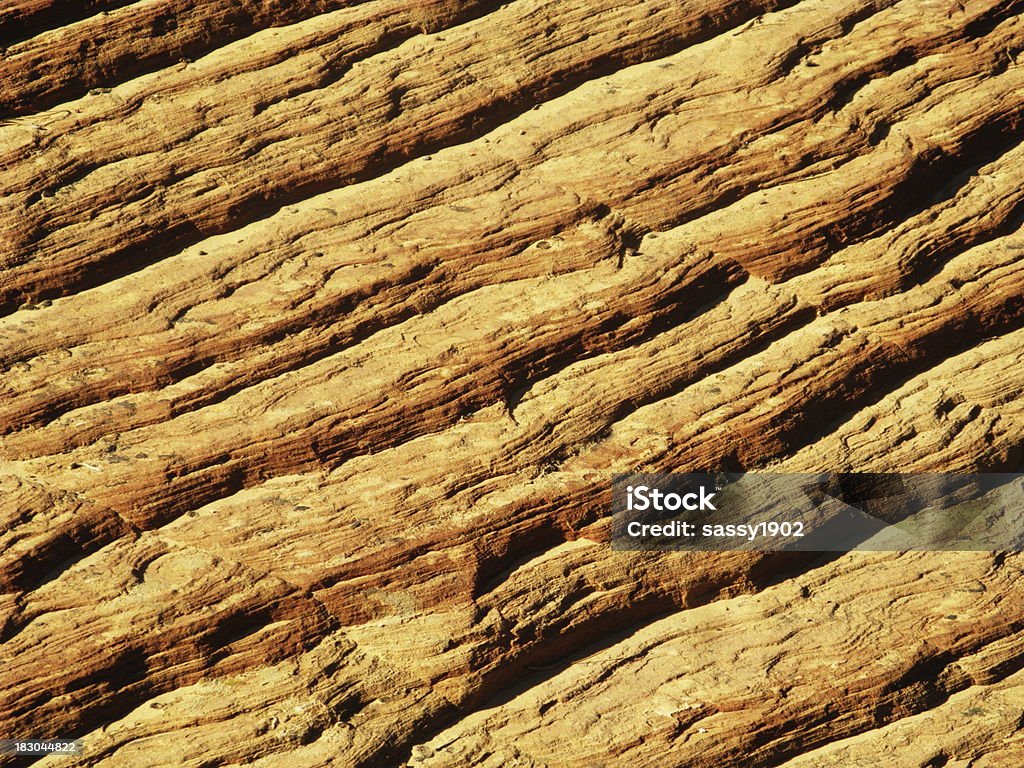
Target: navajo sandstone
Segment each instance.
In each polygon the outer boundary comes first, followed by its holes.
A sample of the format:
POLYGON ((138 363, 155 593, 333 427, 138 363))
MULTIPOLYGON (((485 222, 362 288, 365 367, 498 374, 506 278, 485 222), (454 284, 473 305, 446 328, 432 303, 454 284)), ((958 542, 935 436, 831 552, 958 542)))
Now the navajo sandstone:
POLYGON ((44 766, 669 766, 1024 766, 1024 558, 1014 553, 672 554, 613 552, 608 543, 611 474, 637 470, 1020 471, 1024 455, 1024 4, 1018 0, 312 0, 5 1, 0 25, 0 736, 84 739, 84 755, 42 759, 44 766))

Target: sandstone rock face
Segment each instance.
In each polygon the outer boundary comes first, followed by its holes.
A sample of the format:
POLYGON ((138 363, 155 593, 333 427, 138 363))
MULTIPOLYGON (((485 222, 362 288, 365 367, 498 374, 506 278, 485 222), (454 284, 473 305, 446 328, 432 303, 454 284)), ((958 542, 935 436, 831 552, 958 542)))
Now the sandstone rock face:
POLYGON ((0 738, 82 738, 82 756, 44 758, 40 765, 119 767, 314 766, 1008 766, 1024 766, 1024 557, 1011 553, 692 554, 613 551, 609 544, 610 476, 627 471, 1024 471, 1024 3, 1014 0, 315 0, 8 1, 0 11, 0 738))

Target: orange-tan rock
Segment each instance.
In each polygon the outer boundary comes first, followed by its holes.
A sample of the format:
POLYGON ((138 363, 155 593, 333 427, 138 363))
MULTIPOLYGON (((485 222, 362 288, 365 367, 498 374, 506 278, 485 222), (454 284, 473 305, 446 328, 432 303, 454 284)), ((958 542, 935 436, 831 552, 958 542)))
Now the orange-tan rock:
MULTIPOLYGON (((82 738, 84 754, 39 761, 70 766, 726 766, 1015 766, 1024 762, 1020 554, 1004 553, 627 553, 610 547, 611 476, 630 471, 1020 471, 1024 460, 1024 5, 1016 0, 813 0, 758 2, 410 0, 150 3, 13 1, 0 16, 0 738, 82 738)), ((1010 506, 1024 499, 1014 483, 1002 490, 1010 506)))

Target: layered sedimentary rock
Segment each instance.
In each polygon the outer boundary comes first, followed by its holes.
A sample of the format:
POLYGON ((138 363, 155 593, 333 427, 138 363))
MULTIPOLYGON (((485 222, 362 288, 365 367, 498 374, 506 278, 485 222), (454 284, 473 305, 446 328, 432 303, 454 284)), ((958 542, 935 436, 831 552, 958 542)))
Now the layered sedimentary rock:
POLYGON ((1024 446, 1024 4, 1010 0, 802 0, 798 2, 375 0, 368 2, 47 2, 9 2, 0 24, 0 737, 83 739, 84 754, 41 763, 88 766, 667 765, 690 766, 943 765, 1018 766, 1024 759, 1022 558, 1012 553, 699 554, 613 551, 609 545, 610 476, 629 471, 1021 471, 1024 446))

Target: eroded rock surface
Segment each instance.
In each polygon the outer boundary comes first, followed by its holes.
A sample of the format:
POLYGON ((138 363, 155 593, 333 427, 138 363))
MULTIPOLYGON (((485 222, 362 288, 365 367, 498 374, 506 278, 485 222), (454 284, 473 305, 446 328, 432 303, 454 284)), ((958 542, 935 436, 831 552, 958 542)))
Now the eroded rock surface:
POLYGON ((0 737, 82 737, 86 753, 40 764, 86 766, 787 766, 1019 766, 1024 764, 1024 557, 1010 553, 695 554, 614 552, 609 545, 610 477, 615 472, 770 468, 779 471, 1022 471, 1024 435, 1024 4, 1015 0, 629 0, 395 0, 237 3, 14 0, 0 10, 0 711, 0 737))

